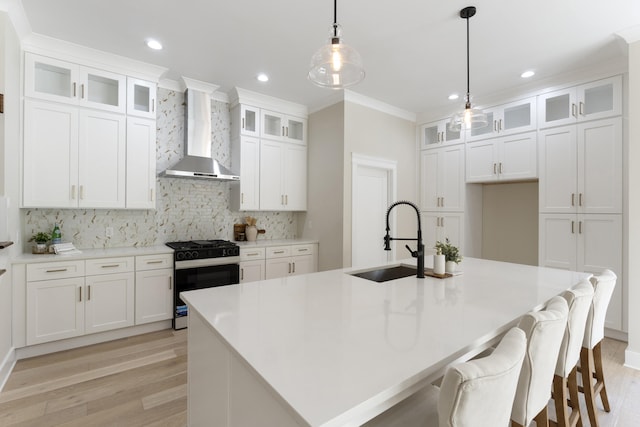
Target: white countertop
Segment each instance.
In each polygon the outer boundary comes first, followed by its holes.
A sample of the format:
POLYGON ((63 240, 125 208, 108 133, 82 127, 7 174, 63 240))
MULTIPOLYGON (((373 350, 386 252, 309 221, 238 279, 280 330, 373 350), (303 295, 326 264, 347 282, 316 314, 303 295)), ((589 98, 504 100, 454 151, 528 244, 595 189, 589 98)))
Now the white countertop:
MULTIPOLYGON (((408 277, 383 283, 373 282, 344 273, 364 270, 344 269, 186 292, 181 297, 208 322, 234 353, 240 355, 310 426, 341 425, 356 413, 370 407, 442 369, 443 361, 458 357, 480 343, 503 332, 523 314, 532 309, 540 309, 546 301, 590 275, 560 270, 466 258, 461 265, 462 275, 446 279, 408 277)), ((426 257, 427 268, 431 266, 432 258, 426 257)))
POLYGON ((158 246, 138 247, 104 248, 94 249, 86 249, 78 248, 83 253, 70 255, 42 254, 31 254, 27 253, 16 256, 10 261, 14 264, 61 261, 73 259, 77 260, 101 258, 118 257, 146 255, 165 254, 172 254, 174 250, 164 245, 156 245, 158 246))

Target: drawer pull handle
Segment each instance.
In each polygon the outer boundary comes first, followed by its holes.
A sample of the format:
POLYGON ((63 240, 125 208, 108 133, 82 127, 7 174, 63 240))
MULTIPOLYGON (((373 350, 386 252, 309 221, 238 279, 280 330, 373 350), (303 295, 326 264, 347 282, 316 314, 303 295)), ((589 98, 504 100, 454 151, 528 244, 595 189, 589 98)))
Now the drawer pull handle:
POLYGON ((276 254, 280 254, 284 253, 284 250, 279 250, 281 251, 275 251, 272 253, 276 254))
POLYGON ((302 248, 297 250, 299 252, 304 252, 309 250, 306 248, 302 248))
POLYGON ((87 294, 87 301, 90 301, 91 295, 91 287, 89 284, 87 294))
POLYGON ((244 270, 242 267, 240 270, 240 280, 244 280, 244 270))
POLYGON ((250 256, 257 256, 260 254, 258 253, 248 253, 245 255, 250 256))
POLYGON ((163 262, 162 260, 157 260, 153 261, 147 261, 147 264, 159 264, 163 262))
POLYGON ((79 302, 82 302, 82 287, 79 287, 79 302))
POLYGON ((172 288, 172 278, 170 277, 168 278, 169 284, 169 290, 173 289, 172 288))
POLYGON ((64 272, 68 270, 67 268, 63 268, 63 269, 46 270, 47 273, 64 272))
POLYGON ((101 268, 113 268, 121 266, 118 264, 112 264, 110 265, 102 265, 101 268))

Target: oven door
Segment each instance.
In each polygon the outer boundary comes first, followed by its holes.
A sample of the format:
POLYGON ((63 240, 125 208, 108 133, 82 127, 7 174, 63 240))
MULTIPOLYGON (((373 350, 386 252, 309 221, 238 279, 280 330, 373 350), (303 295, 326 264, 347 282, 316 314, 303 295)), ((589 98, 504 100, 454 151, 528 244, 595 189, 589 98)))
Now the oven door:
POLYGON ((225 262, 233 262, 220 265, 206 265, 194 266, 191 261, 180 262, 176 262, 175 267, 174 322, 174 329, 181 329, 187 327, 187 306, 179 297, 180 292, 213 287, 222 286, 239 283, 239 266, 234 256, 233 259, 225 260, 225 262))

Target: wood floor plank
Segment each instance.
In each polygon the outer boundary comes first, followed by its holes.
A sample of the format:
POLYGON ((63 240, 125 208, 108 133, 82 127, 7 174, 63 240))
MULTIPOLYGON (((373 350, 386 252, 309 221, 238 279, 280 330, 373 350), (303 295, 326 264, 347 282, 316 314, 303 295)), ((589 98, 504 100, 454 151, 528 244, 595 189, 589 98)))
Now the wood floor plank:
MULTIPOLYGON (((43 427, 51 426, 114 427, 186 427, 187 359, 186 331, 166 330, 143 335, 19 361, 8 382, 12 385, 0 393, 0 426, 43 427)), ((626 343, 606 339, 602 346, 605 376, 612 411, 607 413, 599 409, 598 414, 601 427, 640 427, 640 372, 623 366, 626 343)), ((395 417, 387 415, 386 425, 408 427, 420 424, 420 418, 415 411, 404 411, 406 415, 395 417), (404 423, 410 417, 411 423, 404 423)), ((579 401, 585 415, 584 398, 579 401)))

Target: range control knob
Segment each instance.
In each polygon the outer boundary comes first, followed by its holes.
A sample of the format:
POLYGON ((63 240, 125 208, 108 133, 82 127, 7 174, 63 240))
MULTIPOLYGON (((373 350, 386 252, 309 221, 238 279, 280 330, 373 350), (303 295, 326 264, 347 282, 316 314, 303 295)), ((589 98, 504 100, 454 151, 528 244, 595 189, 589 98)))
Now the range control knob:
POLYGON ((199 253, 196 251, 192 251, 190 254, 190 258, 193 259, 197 259, 199 257, 199 253))
POLYGON ((184 259, 185 257, 185 253, 183 252, 178 252, 176 255, 176 260, 178 260, 179 261, 184 259))

